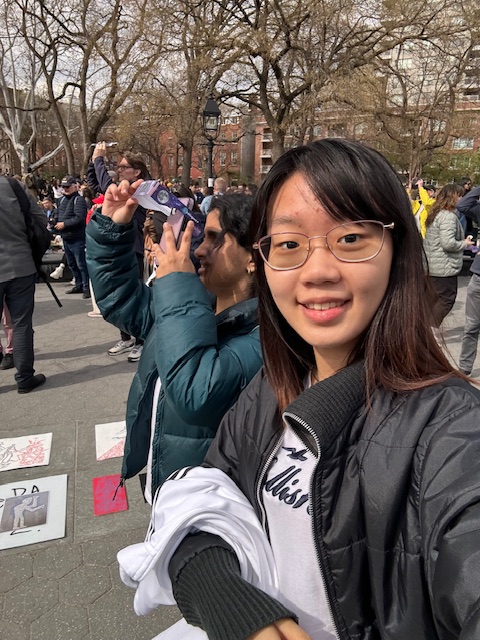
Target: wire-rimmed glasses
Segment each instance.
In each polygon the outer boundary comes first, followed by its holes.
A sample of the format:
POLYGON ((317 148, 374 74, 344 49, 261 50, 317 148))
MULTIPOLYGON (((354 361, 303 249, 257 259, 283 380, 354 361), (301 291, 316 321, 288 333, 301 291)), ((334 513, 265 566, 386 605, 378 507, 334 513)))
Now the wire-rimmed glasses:
POLYGON ((325 245, 337 260, 351 263, 368 261, 377 256, 383 247, 385 236, 385 229, 392 230, 395 223, 385 224, 379 221, 369 220, 363 220, 344 223, 329 230, 325 236, 310 236, 297 232, 282 232, 263 237, 253 245, 253 249, 258 249, 262 258, 269 267, 277 271, 295 269, 305 264, 314 247, 312 241, 319 239, 325 239, 325 245))

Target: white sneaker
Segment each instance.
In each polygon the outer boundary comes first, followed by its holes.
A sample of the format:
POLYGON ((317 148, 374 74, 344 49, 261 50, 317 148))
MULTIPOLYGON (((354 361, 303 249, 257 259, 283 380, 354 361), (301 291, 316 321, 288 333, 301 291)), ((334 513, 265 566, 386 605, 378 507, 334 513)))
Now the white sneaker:
POLYGON ((135 339, 134 338, 125 341, 121 340, 115 344, 112 348, 108 350, 108 354, 113 356, 121 354, 132 350, 135 345, 135 339))
POLYGON ((60 279, 63 275, 64 270, 65 266, 63 263, 60 263, 58 267, 53 271, 50 274, 50 278, 56 279, 60 279))
POLYGON ((73 286, 76 286, 76 282, 74 277, 70 282, 69 284, 73 286))
POLYGON ((128 359, 129 362, 136 362, 140 359, 143 349, 143 345, 136 345, 131 351, 127 359, 128 359))

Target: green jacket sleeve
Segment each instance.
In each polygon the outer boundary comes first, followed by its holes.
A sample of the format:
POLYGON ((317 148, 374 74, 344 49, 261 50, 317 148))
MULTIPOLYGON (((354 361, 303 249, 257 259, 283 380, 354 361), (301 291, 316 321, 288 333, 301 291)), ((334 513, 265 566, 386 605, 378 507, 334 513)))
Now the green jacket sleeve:
POLYGON ((233 336, 220 344, 217 335, 217 323, 208 294, 196 275, 192 273, 174 273, 161 278, 154 283, 153 292, 156 322, 156 362, 166 402, 175 405, 175 411, 185 422, 201 426, 218 425, 222 417, 261 366, 261 356, 258 329, 238 335, 233 336))
POLYGON ((138 264, 134 249, 135 229, 132 223, 125 225, 117 224, 107 217, 95 211, 87 227, 86 235, 87 265, 97 304, 106 320, 123 331, 138 338, 145 339, 154 322, 151 306, 152 291, 139 279, 138 264))

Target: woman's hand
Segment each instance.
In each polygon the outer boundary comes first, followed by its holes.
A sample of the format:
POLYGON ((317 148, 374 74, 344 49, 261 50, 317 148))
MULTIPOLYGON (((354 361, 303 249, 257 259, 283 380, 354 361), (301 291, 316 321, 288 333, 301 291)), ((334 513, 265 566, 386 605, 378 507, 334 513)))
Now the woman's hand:
POLYGON ((279 620, 251 635, 247 640, 311 640, 310 636, 304 631, 290 618, 285 618, 279 620))
POLYGON ((194 273, 195 269, 190 257, 190 248, 192 235, 194 227, 194 223, 189 221, 180 243, 178 250, 177 248, 172 226, 166 221, 163 226, 163 236, 165 239, 165 254, 157 243, 153 246, 157 263, 156 278, 160 278, 170 273, 181 272, 194 273))
POLYGON ((104 201, 102 205, 102 214, 112 219, 113 222, 120 224, 129 224, 139 203, 131 196, 144 180, 138 180, 131 184, 126 180, 122 180, 119 185, 111 184, 106 191, 104 201))
POLYGON ((97 143, 94 149, 92 156, 92 160, 93 162, 96 158, 101 157, 105 158, 107 153, 106 146, 105 142, 101 142, 97 143))

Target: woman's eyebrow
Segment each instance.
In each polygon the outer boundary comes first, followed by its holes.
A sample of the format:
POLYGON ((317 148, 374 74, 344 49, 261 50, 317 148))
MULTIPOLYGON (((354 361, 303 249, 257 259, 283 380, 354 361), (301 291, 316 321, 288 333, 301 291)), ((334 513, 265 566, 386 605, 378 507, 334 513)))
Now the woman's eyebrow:
POLYGON ((285 224, 296 224, 294 225, 299 226, 299 222, 297 217, 289 214, 285 214, 274 218, 271 222, 272 227, 276 225, 285 224))

